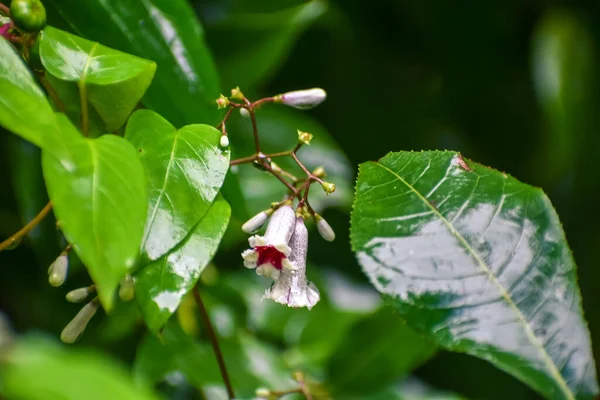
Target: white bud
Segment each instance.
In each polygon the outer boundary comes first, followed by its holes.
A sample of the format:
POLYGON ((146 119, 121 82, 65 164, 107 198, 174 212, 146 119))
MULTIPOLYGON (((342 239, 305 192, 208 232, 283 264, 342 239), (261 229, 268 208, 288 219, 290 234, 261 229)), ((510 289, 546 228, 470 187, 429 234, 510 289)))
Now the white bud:
POLYGON ((310 109, 315 107, 322 103, 326 98, 326 92, 320 88, 308 89, 288 92, 275 97, 276 101, 295 108, 302 109, 310 109))
POLYGON ((87 325, 98 309, 99 305, 97 300, 93 300, 85 305, 76 315, 63 330, 60 337, 64 343, 74 343, 81 335, 84 331, 87 325))
POLYGON ((135 290, 134 281, 131 275, 128 274, 120 281, 119 296, 122 301, 128 301, 132 300, 135 295, 135 290))
POLYGON ((220 139, 220 146, 223 147, 228 147, 229 145, 229 140, 227 135, 222 135, 220 139))
POLYGON ((316 214, 315 217, 317 224, 317 228, 319 233, 323 239, 330 242, 335 240, 335 232, 327 222, 327 221, 320 216, 321 215, 316 214))
POLYGON ((269 389, 265 388, 257 388, 255 392, 255 395, 260 398, 268 398, 271 396, 271 392, 269 389))
POLYGON ((267 243, 275 246, 279 244, 283 244, 287 245, 294 231, 296 220, 295 212, 289 204, 284 204, 275 211, 267 227, 264 237, 267 243))
POLYGON ((245 108, 240 108, 239 111, 241 116, 245 118, 249 118, 250 116, 250 115, 249 111, 245 108))
POLYGON ((49 282, 52 286, 57 287, 62 285, 66 279, 67 274, 68 270, 68 256, 63 252, 51 265, 48 270, 49 276, 49 282))
POLYGON ((66 298, 66 300, 73 303, 77 303, 82 301, 86 299, 90 293, 94 292, 95 290, 94 286, 89 286, 91 287, 85 287, 76 289, 71 291, 67 293, 66 298))
POLYGON ((267 220, 270 214, 266 211, 262 211, 257 214, 251 218, 245 223, 242 226, 242 230, 246 233, 252 233, 260 229, 264 224, 267 220))

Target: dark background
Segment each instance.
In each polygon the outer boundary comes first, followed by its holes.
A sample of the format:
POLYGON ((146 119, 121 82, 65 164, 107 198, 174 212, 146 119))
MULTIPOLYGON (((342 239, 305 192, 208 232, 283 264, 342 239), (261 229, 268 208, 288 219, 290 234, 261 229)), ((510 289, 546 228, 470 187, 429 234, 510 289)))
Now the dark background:
MULTIPOLYGON (((600 359, 600 313, 596 312, 600 298, 596 285, 600 277, 596 253, 600 239, 600 221, 596 213, 600 188, 598 113, 599 94, 597 54, 600 47, 600 2, 527 0, 489 1, 357 1, 342 0, 326 2, 327 11, 305 30, 299 29, 275 68, 245 93, 266 95, 295 89, 318 86, 327 89, 328 101, 310 113, 323 123, 347 155, 356 170, 359 163, 380 158, 389 151, 435 149, 460 150, 465 157, 506 172, 527 183, 543 188, 557 209, 576 260, 585 313, 591 333, 596 359, 600 359), (551 79, 560 79, 562 89, 557 97, 549 99, 542 94, 551 79), (545 39, 559 43, 560 55, 538 50, 545 39), (545 62, 554 65, 558 78, 549 78, 537 67, 545 62)), ((55 234, 50 218, 35 232, 31 242, 39 246, 24 245, 13 251, 0 254, 0 309, 4 310, 18 330, 38 329, 58 333, 77 309, 47 284, 46 268, 58 252, 58 243, 41 239, 55 234)), ((21 184, 42 179, 37 150, 3 131, 0 135, 2 171, 0 177, 0 238, 8 237, 41 209, 46 200, 42 187, 21 184)), ((419 376, 442 389, 451 389, 472 398, 535 398, 534 394, 513 378, 474 358, 443 352, 416 372, 419 376)), ((313 261, 334 266, 357 279, 364 279, 350 249, 348 209, 331 209, 325 215, 339 236, 332 245, 316 240, 309 254, 313 261)), ((202 1, 193 3, 206 29, 207 39, 219 63, 231 50, 221 44, 236 41, 236 36, 223 38, 219 29, 214 29, 233 7, 263 13, 281 8, 277 1, 241 5, 232 1, 202 1)), ((110 349, 127 361, 133 358, 139 331, 115 342, 103 342, 98 335, 88 335, 83 341, 110 349)), ((85 274, 74 274, 74 278, 85 285, 85 274)), ((235 84, 224 79, 223 91, 235 84)), ((235 259, 222 254, 221 260, 235 259)))

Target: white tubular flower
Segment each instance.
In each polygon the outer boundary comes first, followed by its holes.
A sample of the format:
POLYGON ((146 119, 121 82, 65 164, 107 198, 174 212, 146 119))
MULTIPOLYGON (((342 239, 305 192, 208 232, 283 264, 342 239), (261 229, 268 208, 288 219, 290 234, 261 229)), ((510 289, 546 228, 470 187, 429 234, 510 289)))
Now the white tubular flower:
POLYGON ((279 276, 270 289, 266 291, 264 297, 272 300, 278 303, 297 308, 302 307, 312 308, 320 299, 319 291, 313 283, 307 281, 306 276, 306 258, 308 246, 308 231, 305 225, 303 217, 298 217, 295 226, 294 232, 290 241, 291 253, 289 259, 295 268, 291 269, 284 269, 279 276))
POLYGON ((335 233, 334 231, 324 218, 317 214, 315 214, 315 218, 318 231, 322 238, 330 242, 335 240, 335 233))
POLYGON ((60 337, 64 343, 74 343, 81 335, 85 329, 87 325, 91 319, 95 314, 99 306, 99 303, 97 299, 95 299, 85 305, 76 315, 63 330, 60 337))
POLYGON ((276 280, 279 276, 280 272, 285 268, 293 268, 288 259, 290 255, 291 250, 288 244, 293 233, 296 220, 295 214, 292 208, 288 203, 275 210, 269 222, 264 236, 255 235, 249 238, 249 243, 252 248, 247 250, 242 253, 244 264, 247 268, 256 268, 257 275, 262 275, 276 280))
POLYGON ((314 108, 323 102, 326 98, 326 92, 320 88, 314 88, 310 89, 302 90, 288 92, 277 96, 275 101, 295 108, 304 110, 314 108))
POLYGON ((57 287, 62 285, 66 279, 68 270, 68 258, 67 254, 63 253, 51 264, 48 271, 49 277, 49 282, 52 286, 57 287))
POLYGON ((272 208, 267 210, 264 210, 260 212, 243 224, 241 228, 245 233, 253 233, 261 228, 273 212, 272 208))

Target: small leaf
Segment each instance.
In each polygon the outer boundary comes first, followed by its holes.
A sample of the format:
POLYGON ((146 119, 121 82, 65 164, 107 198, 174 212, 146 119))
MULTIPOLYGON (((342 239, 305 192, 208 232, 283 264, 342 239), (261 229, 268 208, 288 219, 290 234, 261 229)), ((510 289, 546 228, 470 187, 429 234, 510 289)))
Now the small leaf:
POLYGON ((0 36, 0 124, 10 131, 18 135, 40 147, 46 147, 47 142, 46 138, 52 135, 55 129, 55 120, 54 113, 43 91, 37 84, 23 60, 11 44, 0 36))
POLYGON ((186 237, 191 230, 205 214, 218 193, 229 167, 229 151, 223 151, 219 145, 220 133, 213 127, 206 125, 189 125, 177 130, 161 116, 149 110, 137 110, 128 121, 125 136, 136 148, 146 171, 149 191, 148 219, 142 244, 143 253, 151 260, 155 260, 164 255, 186 237))
POLYGON ((329 375, 328 381, 337 393, 369 393, 389 384, 401 377, 406 375, 433 355, 435 351, 434 345, 410 329, 387 309, 382 309, 377 312, 361 320, 348 330, 343 337, 342 341, 332 355, 327 363, 329 375))
POLYGON ((543 191, 524 184, 507 175, 471 162, 467 163, 455 152, 390 153, 377 162, 361 164, 352 219, 352 244, 360 263, 376 289, 387 296, 412 328, 426 334, 441 347, 483 358, 520 379, 548 398, 559 399, 583 399, 593 397, 598 391, 589 335, 581 308, 581 297, 577 285, 576 268, 557 215, 543 191))
POLYGON ((68 82, 72 82, 78 87, 81 98, 92 106, 105 124, 105 129, 109 132, 117 129, 124 124, 127 118, 146 91, 152 80, 156 67, 154 62, 114 50, 99 44, 48 26, 41 34, 40 45, 40 57, 47 72, 56 78, 68 82))
POLYGON ((109 399, 136 400, 149 400, 158 399, 147 386, 134 385, 128 376, 128 371, 119 364, 101 354, 95 352, 70 350, 38 337, 26 337, 18 341, 16 346, 7 353, 0 378, 0 393, 10 399, 33 400, 59 399, 68 400, 88 399, 93 400, 109 399))
POLYGON ((49 0, 44 3, 48 9, 60 15, 69 22, 74 33, 91 40, 98 41, 112 48, 154 61, 157 65, 157 73, 143 100, 145 106, 158 112, 177 127, 192 123, 205 123, 216 124, 220 114, 217 110, 214 101, 219 95, 218 75, 210 52, 204 41, 204 33, 189 2, 185 0, 135 0, 124 2, 120 0, 49 0))
MULTIPOLYGON (((327 11, 327 5, 326 1, 316 0, 291 7, 283 8, 278 1, 279 10, 267 12, 238 12, 234 10, 225 19, 207 27, 210 47, 215 51, 224 86, 228 88, 239 85, 244 91, 248 91, 272 76, 283 63, 299 35, 327 11)), ((208 23, 211 16, 207 15, 208 23)))
POLYGON ((64 147, 63 153, 58 157, 43 151, 42 165, 49 195, 59 225, 65 236, 86 266, 95 283, 103 306, 108 311, 112 308, 114 291, 123 275, 135 265, 139 251, 146 215, 146 186, 143 168, 132 145, 122 138, 114 135, 106 135, 96 139, 82 138, 64 115, 58 113, 57 118, 64 147))
POLYGON ((184 296, 193 289, 200 275, 214 255, 228 224, 231 210, 227 202, 219 195, 209 210, 193 229, 187 238, 168 254, 144 267, 135 275, 136 297, 147 325, 154 333, 158 333, 182 301, 184 296))

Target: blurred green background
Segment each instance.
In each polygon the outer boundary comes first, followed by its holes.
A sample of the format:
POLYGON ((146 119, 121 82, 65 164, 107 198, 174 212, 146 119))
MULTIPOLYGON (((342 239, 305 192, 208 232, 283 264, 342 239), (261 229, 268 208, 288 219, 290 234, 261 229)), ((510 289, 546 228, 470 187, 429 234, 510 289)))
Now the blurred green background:
MULTIPOLYGON (((506 172, 527 183, 543 188, 557 209, 576 260, 585 313, 590 328, 596 359, 600 359, 600 292, 594 288, 600 279, 595 253, 600 240, 600 222, 594 211, 600 195, 600 183, 597 153, 600 148, 598 54, 600 47, 600 3, 591 1, 510 0, 506 1, 351 1, 210 1, 191 2, 203 25, 220 74, 223 94, 238 84, 251 99, 302 88, 323 87, 328 93, 328 100, 307 117, 271 115, 265 107, 264 133, 275 142, 283 126, 294 141, 294 127, 312 126, 314 134, 329 132, 339 148, 327 137, 323 149, 341 154, 337 185, 348 187, 323 214, 338 234, 332 245, 316 237, 311 241, 309 277, 323 283, 320 290, 330 300, 327 308, 345 299, 339 289, 354 283, 368 292, 365 279, 351 251, 348 237, 351 188, 359 162, 378 159, 390 151, 433 149, 460 150, 465 157, 506 172), (352 165, 347 169, 342 152, 352 165)), ((63 301, 66 291, 49 287, 45 270, 59 252, 61 242, 49 217, 21 247, 0 254, 0 307, 17 331, 42 331, 56 336, 80 307, 63 301)), ((244 237, 235 231, 246 214, 264 208, 253 195, 246 193, 248 203, 233 209, 235 220, 206 282, 213 310, 223 308, 228 318, 242 318, 235 324, 282 349, 299 349, 300 339, 289 339, 289 331, 307 329, 307 313, 282 311, 276 316, 251 314, 240 290, 261 291, 263 287, 241 284, 251 273, 243 268, 239 253, 244 247, 244 237)), ((4 131, 1 135, 0 238, 8 237, 38 212, 46 202, 37 149, 4 131)), ((480 360, 442 351, 415 371, 416 377, 440 389, 456 392, 469 398, 496 399, 529 399, 537 396, 513 378, 480 360)), ((127 305, 114 318, 96 317, 80 343, 101 348, 132 364, 144 325, 132 323, 132 305, 127 305)), ((229 128, 234 150, 245 156, 241 126, 245 121, 237 116, 229 128)), ((88 284, 87 276, 74 259, 68 289, 88 284)), ((328 339, 315 341, 317 359, 328 357, 328 339)), ((373 310, 373 296, 369 295, 348 308, 373 310)), ((314 317, 312 324, 322 328, 326 337, 331 319, 314 317)), ((367 331, 366 336, 376 338, 379 333, 367 331)))

